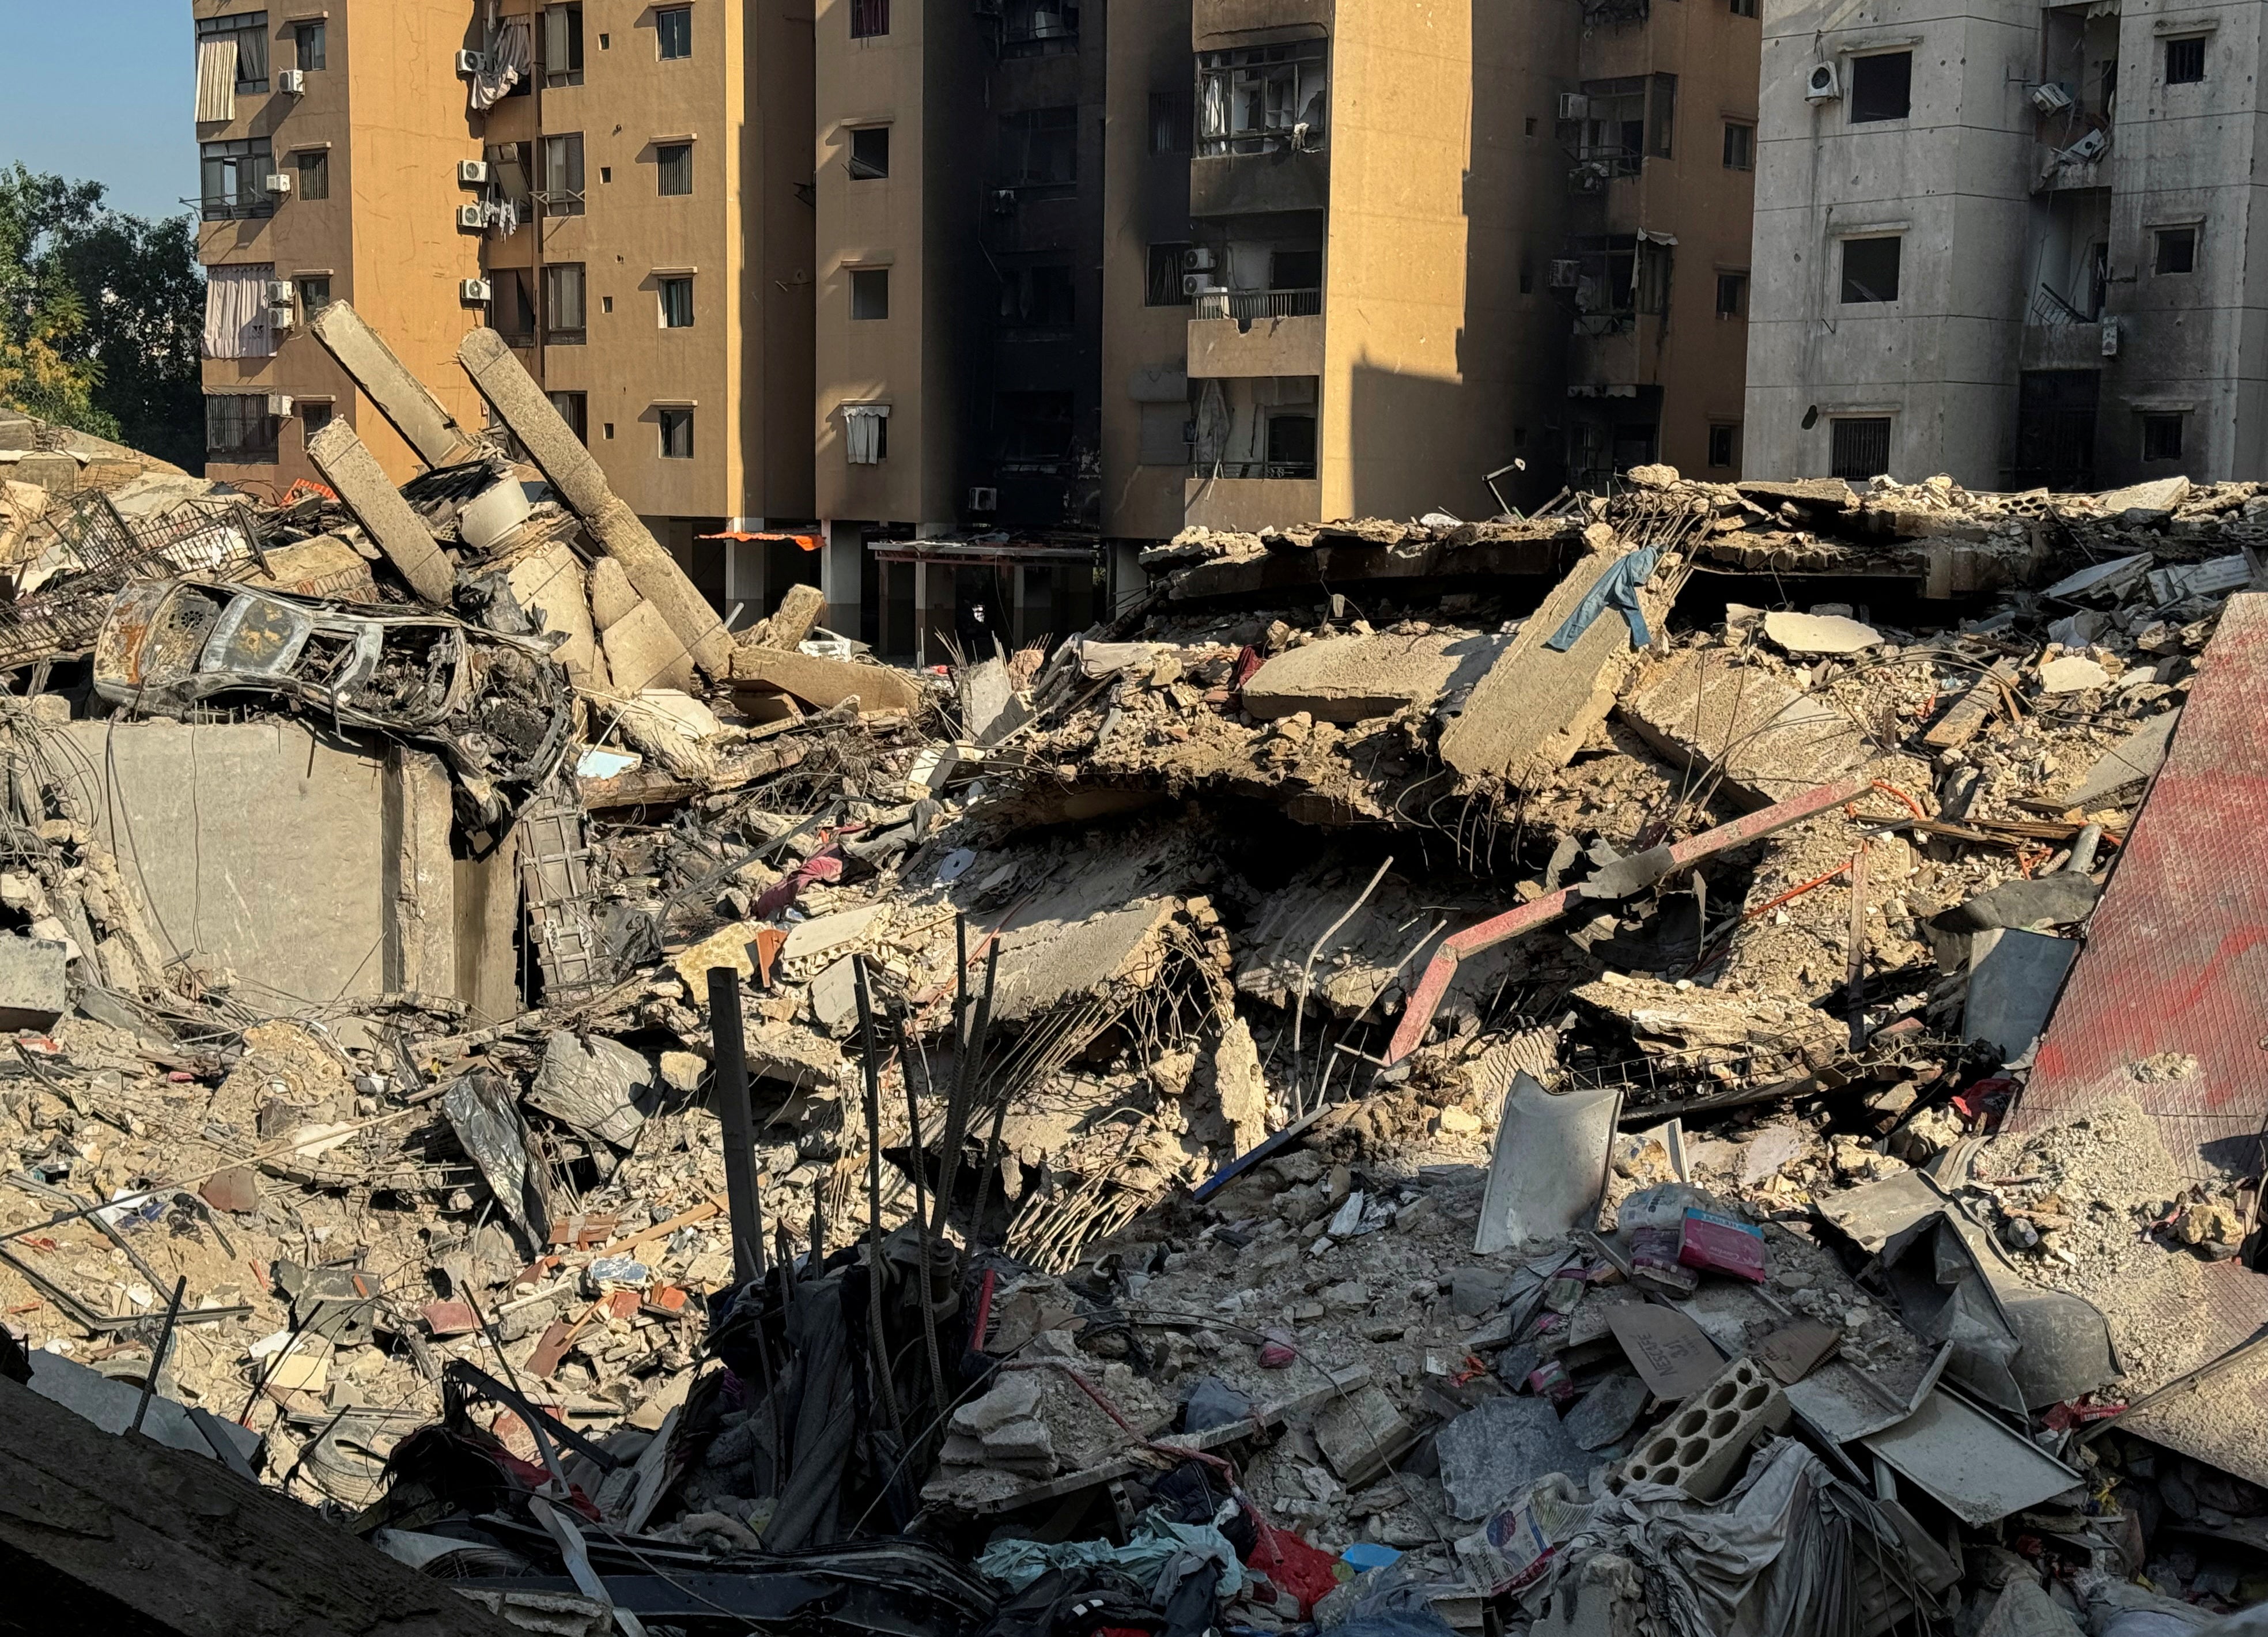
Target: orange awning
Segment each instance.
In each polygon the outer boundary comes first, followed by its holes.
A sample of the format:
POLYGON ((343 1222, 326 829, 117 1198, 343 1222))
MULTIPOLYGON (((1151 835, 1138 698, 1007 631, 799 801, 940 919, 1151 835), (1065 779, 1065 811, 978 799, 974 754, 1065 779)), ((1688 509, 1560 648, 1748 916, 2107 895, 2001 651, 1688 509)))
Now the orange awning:
POLYGON ((722 540, 745 542, 755 541, 791 541, 804 551, 817 551, 821 545, 821 537, 815 534, 803 534, 776 532, 725 531, 696 537, 703 540, 722 540))

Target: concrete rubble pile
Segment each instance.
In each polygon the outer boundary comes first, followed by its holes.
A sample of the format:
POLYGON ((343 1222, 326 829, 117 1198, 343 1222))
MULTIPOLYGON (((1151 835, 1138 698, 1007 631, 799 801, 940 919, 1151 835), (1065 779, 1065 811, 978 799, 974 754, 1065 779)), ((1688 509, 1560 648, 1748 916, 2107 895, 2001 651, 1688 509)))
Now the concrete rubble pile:
POLYGON ((1053 649, 911 673, 821 632, 809 587, 749 630, 726 631, 491 336, 460 350, 498 430, 466 432, 342 303, 317 331, 428 468, 397 488, 341 422, 311 446, 328 486, 263 503, 158 472, 7 498, 0 989, 13 1061, 0 1075, 0 1553, 47 1585, 173 1631, 215 1629, 178 1589, 225 1563, 277 1630, 411 1617, 431 1631, 1258 1632, 1614 1633, 2191 1632, 2268 1597, 2268 1410, 2252 1334, 2264 1109, 2220 1036, 2257 1028, 2257 847, 2198 858, 2200 791, 2261 789, 2235 731, 2267 645, 2254 485, 2002 497, 1928 483, 1690 483, 1661 467, 1533 516, 1183 536, 1150 553, 1145 599, 1053 649), (2202 959, 2133 999, 2171 922, 2202 959))

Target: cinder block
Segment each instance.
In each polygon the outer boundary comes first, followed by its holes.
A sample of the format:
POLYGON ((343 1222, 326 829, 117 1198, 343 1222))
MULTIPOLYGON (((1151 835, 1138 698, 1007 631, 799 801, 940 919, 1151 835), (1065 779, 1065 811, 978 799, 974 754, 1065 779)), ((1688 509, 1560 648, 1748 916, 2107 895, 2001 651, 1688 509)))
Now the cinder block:
POLYGON ((44 1029, 51 1028, 68 1007, 66 945, 19 935, 0 937, 0 1029, 44 1029))
POLYGON ((1732 1361, 1719 1375, 1644 1442, 1616 1472, 1616 1483, 1647 1483, 1677 1488, 1702 1501, 1716 1500, 1733 1481, 1749 1449, 1758 1438, 1779 1433, 1791 1419, 1791 1405, 1774 1379, 1754 1360, 1744 1357, 1732 1361))

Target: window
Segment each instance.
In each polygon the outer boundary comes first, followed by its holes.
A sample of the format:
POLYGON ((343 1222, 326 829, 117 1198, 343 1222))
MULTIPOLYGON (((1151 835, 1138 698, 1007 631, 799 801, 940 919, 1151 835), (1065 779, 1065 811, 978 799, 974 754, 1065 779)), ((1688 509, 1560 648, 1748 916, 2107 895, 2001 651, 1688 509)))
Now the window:
POLYGON ((542 64, 545 85, 551 88, 584 84, 584 55, 583 7, 578 4, 548 5, 541 13, 542 64))
POLYGON ((1870 55, 1853 58, 1850 63, 1850 119, 1852 123, 1903 119, 1909 114, 1912 55, 1911 51, 1870 55))
POLYGON ((1657 73, 1653 75, 1648 109, 1649 127, 1648 152, 1656 157, 1669 158, 1672 154, 1677 80, 1674 74, 1657 73))
POLYGON ((1739 465, 1739 423, 1730 424, 1712 424, 1708 429, 1707 465, 1712 468, 1733 468, 1739 465))
POLYGON ((687 407, 661 407, 657 409, 661 455, 664 459, 691 460, 694 454, 693 409, 687 407))
POLYGON ((1200 154, 1250 153, 1322 147, 1327 125, 1329 92, 1324 41, 1314 40, 1229 51, 1206 52, 1198 57, 1197 149, 1200 154))
POLYGON ((1888 468, 1891 420, 1886 417, 1837 419, 1831 423, 1830 476, 1862 482, 1884 473, 1888 468))
POLYGON ((852 38, 884 37, 889 33, 889 0, 850 0, 850 33, 852 38))
POLYGON ((553 391, 548 395, 551 406, 580 442, 587 444, 587 394, 578 391, 553 391))
POLYGON ((888 178, 889 171, 890 129, 886 125, 855 129, 850 134, 850 151, 848 167, 850 176, 855 180, 878 180, 888 178))
POLYGON ((326 24, 320 20, 298 22, 293 26, 296 66, 302 70, 320 70, 326 69, 326 24))
POLYGON ((1073 457, 1073 398, 1070 392, 1005 392, 996 395, 993 414, 997 456, 999 466, 1005 472, 1061 474, 1073 457))
POLYGON ((2165 79, 2168 84, 2199 83, 2205 78, 2205 39, 2202 35, 2185 38, 2168 40, 2165 43, 2165 79))
POLYGON ((2149 414, 2142 416, 2142 460, 2146 461, 2179 461, 2183 454, 2183 416, 2175 414, 2149 414))
POLYGON ((1322 277, 1322 252, 1319 249, 1279 249, 1270 252, 1270 289, 1277 291, 1321 291, 1322 277))
POLYGON ((842 411, 844 422, 847 461, 854 464, 878 464, 887 458, 887 437, 889 411, 888 405, 843 405, 842 411))
POLYGON ((1189 94, 1180 92, 1153 92, 1149 94, 1149 151, 1153 154, 1187 154, 1191 151, 1194 118, 1193 105, 1189 94))
POLYGON ((203 220, 238 219, 273 215, 277 197, 267 190, 266 181, 274 170, 271 146, 266 138, 201 144, 201 205, 203 220))
POLYGON ((1730 273, 1719 272, 1716 280, 1716 314, 1719 319, 1738 319, 1744 316, 1748 276, 1743 273, 1730 273))
POLYGON ((328 198, 328 155, 327 150, 308 150, 295 153, 292 158, 298 173, 294 190, 301 200, 323 200, 328 198))
POLYGON ((854 269, 850 273, 850 316, 855 321, 886 320, 889 313, 889 269, 854 269))
POLYGON ((490 307, 490 323, 513 347, 533 345, 536 331, 536 311, 530 280, 532 269, 499 269, 490 274, 496 294, 490 307))
POLYGON ((1265 476, 1270 478, 1313 478, 1316 474, 1316 418, 1312 411, 1271 414, 1267 420, 1267 464, 1265 476))
POLYGON ((681 328, 693 327, 693 279, 688 276, 670 276, 658 278, 658 289, 660 325, 664 328, 681 328))
POLYGON ((1187 299, 1182 291, 1184 254, 1193 247, 1184 242, 1170 242, 1148 246, 1145 306, 1169 306, 1182 305, 1187 299))
POLYGON ((2189 274, 2196 269, 2198 229, 2193 226, 2156 229, 2154 270, 2156 275, 2189 274))
POLYGON ((1845 240, 1843 244, 1843 266, 1840 300, 1845 305, 1894 302, 1898 299, 1902 238, 1896 236, 1845 240))
POLYGON ((276 418, 268 413, 265 394, 230 394, 206 396, 208 454, 211 460, 227 463, 272 463, 277 460, 277 426, 276 418))
POLYGON ((660 60, 680 60, 691 58, 692 53, 692 11, 690 7, 675 7, 660 10, 656 14, 657 50, 660 60))
POLYGON ((1002 22, 1001 45, 1003 56, 1031 56, 1077 51, 1079 19, 1079 6, 1071 0, 1005 0, 1000 12, 1002 22))
POLYGON ((236 53, 234 87, 239 93, 269 90, 269 38, 268 12, 262 11, 196 20, 194 35, 201 47, 207 41, 235 44, 236 53))
POLYGON ((1150 466, 1186 467, 1190 461, 1189 434, 1192 426, 1189 408, 1185 402, 1167 402, 1139 403, 1138 464, 1150 466))
POLYGON ((1071 269, 1067 264, 1002 268, 1000 322, 1003 328, 1060 330, 1071 328, 1074 323, 1075 295, 1071 269))
POLYGON ((1727 122, 1724 127, 1723 140, 1723 164, 1726 168, 1745 170, 1753 169, 1755 152, 1755 128, 1751 125, 1727 122))
POLYGON ((1728 8, 1731 15, 1741 17, 1754 18, 1757 16, 1756 0, 1728 0, 1728 8))
POLYGON ((611 314, 614 310, 614 298, 610 295, 601 295, 600 299, 600 305, 602 314, 611 314))
POLYGON ((658 190, 662 196, 681 196, 692 195, 693 189, 692 144, 680 143, 659 144, 656 149, 658 190))
POLYGON ((603 438, 607 440, 613 440, 615 437, 615 423, 603 423, 603 438))
POLYGON ((1606 176, 1635 176, 1640 171, 1647 127, 1647 79, 1642 76, 1584 82, 1582 91, 1587 113, 1576 127, 1578 159, 1606 176))
POLYGON ((1077 181, 1077 107, 1070 107, 1029 110, 1006 115, 1002 120, 1002 182, 1008 187, 1070 186, 1077 181))
POLYGON ((542 205, 547 215, 554 217, 576 216, 585 213, 585 159, 583 137, 580 132, 548 136, 543 138, 542 205))
POLYGON ((544 317, 548 340, 556 343, 578 343, 584 339, 586 325, 585 281, 584 265, 578 263, 555 263, 544 267, 544 317))
POLYGON ((295 282, 302 321, 310 321, 329 305, 331 280, 328 276, 299 277, 295 282))
POLYGON ((301 424, 303 447, 315 437, 335 417, 335 404, 327 401, 299 400, 295 402, 295 410, 301 424))

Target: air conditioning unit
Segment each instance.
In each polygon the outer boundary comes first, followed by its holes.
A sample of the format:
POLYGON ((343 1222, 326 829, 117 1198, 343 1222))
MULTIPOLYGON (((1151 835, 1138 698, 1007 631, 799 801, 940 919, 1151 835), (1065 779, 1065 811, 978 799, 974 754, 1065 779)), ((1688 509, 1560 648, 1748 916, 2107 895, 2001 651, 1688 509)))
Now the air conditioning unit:
POLYGON ((2101 357, 2114 358, 2118 355, 2120 342, 2120 329, 2117 319, 2106 318, 2101 323, 2101 357))
POLYGON ((477 232, 483 231, 487 225, 487 210, 482 204, 473 203, 458 206, 456 215, 457 224, 460 229, 477 232))
POLYGON ((1841 95, 1837 71, 1833 63, 1822 62, 1814 64, 1808 72, 1805 94, 1807 101, 1816 103, 1837 100, 1841 95))
POLYGON ((1564 122, 1580 121, 1588 118, 1590 99, 1584 93, 1561 92, 1557 100, 1557 118, 1564 122))
POLYGON ((271 329, 279 331, 289 330, 296 325, 296 312, 291 305, 286 303, 269 306, 269 320, 271 329))
POLYGON ((289 195, 292 190, 292 178, 288 173, 276 172, 265 176, 264 188, 269 194, 280 197, 289 195))
POLYGON ((287 280, 270 280, 268 284, 268 300, 272 306, 289 306, 293 300, 294 290, 292 284, 287 280))
POLYGON ((460 49, 455 53, 455 71, 459 77, 475 77, 485 71, 486 64, 484 55, 478 50, 460 49))
POLYGON ((1015 189, 997 189, 992 191, 990 195, 992 213, 996 215, 1011 215, 1017 210, 1018 197, 1015 189))
POLYGON ((1555 259, 1550 262, 1547 284, 1551 289, 1573 289, 1579 287, 1580 273, 1580 263, 1579 259, 1555 259))
POLYGON ((276 89, 280 92, 294 97, 304 96, 306 90, 306 75, 303 70, 293 68, 279 70, 276 77, 276 89))
POLYGON ((998 509, 998 492, 997 487, 984 486, 974 486, 969 489, 968 510, 973 512, 994 512, 998 509))
POLYGON ((2030 100, 2042 114, 2052 115, 2070 109, 2073 104, 2073 98, 2059 83, 2049 82, 2035 86, 2030 94, 2030 100))
POLYGON ((266 411, 269 416, 277 418, 287 418, 292 415, 294 401, 288 394, 270 394, 266 395, 266 411))
POLYGON ((486 160, 475 159, 459 160, 457 166, 457 181, 463 186, 485 186, 490 179, 490 168, 486 160))
POLYGON ((2059 163, 2079 165, 2089 164, 2100 159, 2110 144, 2108 135, 2101 129, 2088 131, 2068 147, 2059 151, 2058 158, 2059 163))
POLYGON ((1211 271, 1217 267, 1215 252, 1208 247, 1194 247, 1185 251, 1182 260, 1185 272, 1211 271))
POLYGON ((1222 291, 1226 288, 1208 274, 1186 274, 1182 281, 1183 296, 1193 299, 1206 294, 1222 291))
POLYGON ((460 279, 460 302, 468 305, 486 305, 493 299, 493 286, 489 279, 479 277, 460 279))

